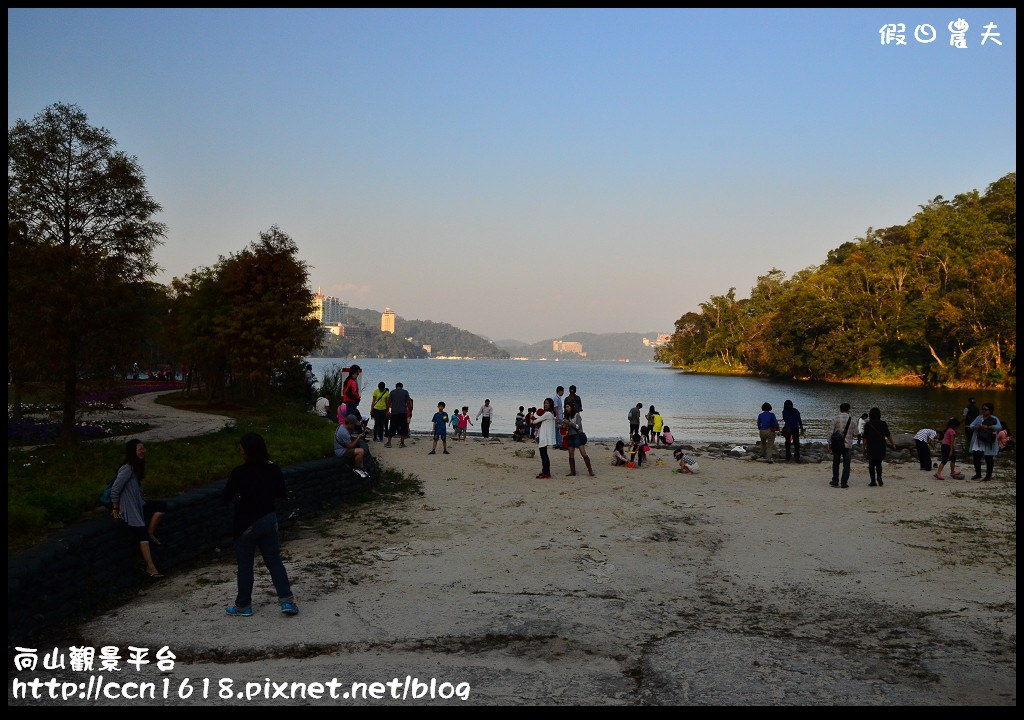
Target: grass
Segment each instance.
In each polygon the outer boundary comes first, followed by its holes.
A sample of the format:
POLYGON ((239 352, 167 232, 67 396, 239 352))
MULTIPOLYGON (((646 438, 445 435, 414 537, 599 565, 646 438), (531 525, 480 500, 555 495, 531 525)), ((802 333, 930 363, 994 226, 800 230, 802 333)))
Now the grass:
MULTIPOLYGON (((165 404, 196 410, 205 410, 236 418, 236 426, 212 434, 173 441, 147 443, 145 493, 148 498, 167 498, 189 489, 224 479, 239 462, 238 441, 245 432, 257 432, 265 438, 274 463, 284 466, 331 456, 333 449, 333 425, 303 410, 301 405, 275 400, 261 407, 227 406, 210 407, 174 393, 160 398, 165 404)), ((67 447, 47 446, 28 451, 10 450, 8 454, 8 554, 23 550, 46 536, 47 532, 88 516, 97 509, 99 495, 123 461, 123 443, 115 442, 80 442, 67 447)))

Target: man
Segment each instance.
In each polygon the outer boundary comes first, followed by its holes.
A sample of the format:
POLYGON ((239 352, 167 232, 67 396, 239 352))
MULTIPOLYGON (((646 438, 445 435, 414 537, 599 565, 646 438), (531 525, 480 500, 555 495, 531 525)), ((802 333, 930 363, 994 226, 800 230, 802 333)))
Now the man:
POLYGON ((570 402, 577 413, 582 413, 583 410, 582 405, 582 401, 576 393, 576 385, 571 385, 569 388, 569 393, 565 401, 570 402))
POLYGON ((480 420, 481 433, 483 438, 489 438, 489 429, 491 422, 493 409, 489 399, 485 399, 484 405, 479 409, 476 418, 480 420))
POLYGON ((930 471, 933 469, 932 464, 931 452, 936 450, 936 440, 940 435, 936 430, 929 428, 925 428, 920 430, 914 435, 914 439, 920 465, 920 469, 930 471))
POLYGON ((627 418, 629 423, 629 438, 631 438, 635 435, 639 434, 640 422, 640 417, 642 409, 642 403, 637 403, 635 407, 629 411, 627 418))
MULTIPOLYGON (((564 386, 557 386, 556 390, 556 394, 553 400, 557 422, 556 429, 561 427, 561 425, 564 419, 564 407, 563 402, 564 386)), ((565 449, 562 444, 562 439, 560 435, 556 435, 557 445, 553 446, 558 449, 565 449)))
POLYGON ((371 416, 374 422, 373 431, 373 442, 383 442, 387 423, 387 405, 390 393, 383 381, 381 381, 373 393, 371 405, 371 416))
POLYGON ((848 484, 851 467, 851 452, 856 433, 856 426, 850 414, 850 403, 842 403, 839 408, 840 412, 835 418, 828 433, 830 440, 828 444, 828 450, 833 456, 832 487, 848 488, 848 484), (831 439, 837 432, 842 438, 834 449, 831 439), (841 461, 843 466, 843 472, 840 480, 839 467, 841 461))
POLYGON ((361 421, 356 415, 347 415, 343 424, 339 425, 334 438, 334 452, 335 456, 352 465, 355 473, 361 477, 365 478, 369 475, 362 469, 366 453, 364 449, 360 447, 360 443, 365 440, 365 433, 356 433, 361 421))
POLYGON ((312 365, 308 363, 305 366, 305 370, 304 374, 306 390, 306 401, 307 405, 313 405, 313 389, 316 379, 312 369, 312 365))
POLYGON ((400 439, 400 447, 405 447, 405 439, 408 434, 408 417, 410 397, 408 392, 404 388, 403 383, 397 383, 395 390, 391 391, 386 405, 391 418, 387 433, 387 440, 385 447, 391 448, 392 437, 397 434, 400 439))
POLYGON ((964 409, 962 413, 964 430, 965 446, 967 450, 966 456, 970 458, 970 451, 974 429, 970 426, 973 422, 980 414, 980 410, 976 404, 976 400, 973 397, 968 399, 968 405, 964 409))

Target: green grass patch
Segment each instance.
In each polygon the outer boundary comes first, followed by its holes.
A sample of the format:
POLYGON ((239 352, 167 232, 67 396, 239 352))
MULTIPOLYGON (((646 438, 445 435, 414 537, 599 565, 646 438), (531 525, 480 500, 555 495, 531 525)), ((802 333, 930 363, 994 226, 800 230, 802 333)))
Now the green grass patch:
MULTIPOLYGON (((273 461, 282 466, 328 457, 333 453, 334 425, 303 410, 301 405, 276 400, 259 407, 229 406, 212 407, 183 398, 178 392, 159 399, 170 405, 198 410, 202 409, 236 418, 236 426, 208 435, 164 442, 147 442, 145 494, 148 498, 167 498, 193 488, 226 479, 231 470, 241 462, 237 444, 245 432, 257 432, 265 438, 273 461)), ((48 531, 90 515, 99 507, 98 498, 123 461, 124 444, 117 441, 81 442, 67 447, 48 446, 29 451, 10 450, 8 456, 8 554, 22 550, 43 538, 48 531)))

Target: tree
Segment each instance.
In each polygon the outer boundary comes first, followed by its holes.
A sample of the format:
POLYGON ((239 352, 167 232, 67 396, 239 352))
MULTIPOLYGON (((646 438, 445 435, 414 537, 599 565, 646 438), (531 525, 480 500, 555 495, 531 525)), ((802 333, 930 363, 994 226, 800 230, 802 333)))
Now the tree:
MULTIPOLYGON (((125 286, 142 282, 157 270, 152 254, 164 233, 164 226, 151 218, 161 209, 146 190, 144 175, 136 158, 115 150, 116 142, 107 130, 89 125, 85 113, 77 106, 58 103, 47 108, 30 123, 19 119, 9 131, 8 192, 8 223, 22 230, 24 243, 18 250, 27 254, 21 268, 40 264, 29 257, 46 257, 51 283, 34 297, 36 333, 9 335, 9 342, 23 355, 28 347, 39 357, 56 358, 63 383, 62 440, 70 441, 74 425, 76 385, 93 333, 102 328, 119 324, 124 335, 134 332, 129 323, 108 313, 110 306, 98 301, 120 292, 125 286)), ((22 276, 14 281, 31 286, 30 279, 22 276)), ((15 327, 32 326, 21 318, 15 327)))

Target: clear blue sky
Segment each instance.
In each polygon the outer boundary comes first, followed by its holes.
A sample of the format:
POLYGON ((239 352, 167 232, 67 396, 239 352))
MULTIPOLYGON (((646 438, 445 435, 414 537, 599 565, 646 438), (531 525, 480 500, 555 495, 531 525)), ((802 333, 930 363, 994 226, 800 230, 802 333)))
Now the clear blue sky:
POLYGON ((1007 9, 703 10, 8 10, 8 124, 31 118, 53 102, 76 103, 142 164, 169 233, 156 254, 162 283, 244 247, 274 223, 294 238, 311 269, 311 283, 360 307, 391 308, 404 317, 442 320, 497 339, 535 341, 572 332, 670 331, 678 316, 734 285, 741 297, 772 266, 790 273, 822 262, 829 250, 873 228, 905 223, 931 197, 981 189, 1016 168, 1016 11, 1007 9), (882 45, 879 30, 886 23, 905 23, 907 45, 882 45), (948 24, 960 17, 969 23, 966 49, 950 47, 948 24), (915 41, 913 28, 928 22, 939 32, 930 45, 915 41), (981 43, 982 27, 992 21, 1003 44, 981 43))

